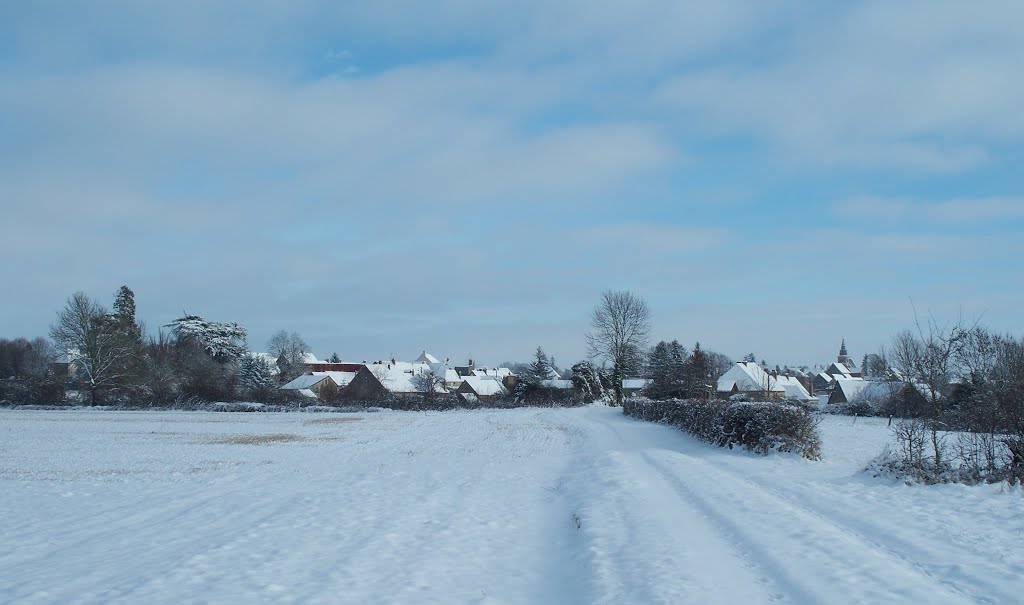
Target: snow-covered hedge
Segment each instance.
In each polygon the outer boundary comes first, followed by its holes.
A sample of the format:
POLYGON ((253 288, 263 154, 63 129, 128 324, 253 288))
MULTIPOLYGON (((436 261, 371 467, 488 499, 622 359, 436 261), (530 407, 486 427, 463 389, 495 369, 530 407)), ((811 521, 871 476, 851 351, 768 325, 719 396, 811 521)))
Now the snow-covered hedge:
POLYGON ((738 446, 760 454, 772 452, 794 452, 814 461, 820 458, 820 440, 816 420, 805 408, 783 402, 730 402, 715 400, 677 400, 657 401, 644 398, 630 398, 623 403, 624 414, 638 419, 672 425, 701 439, 722 447, 738 446))

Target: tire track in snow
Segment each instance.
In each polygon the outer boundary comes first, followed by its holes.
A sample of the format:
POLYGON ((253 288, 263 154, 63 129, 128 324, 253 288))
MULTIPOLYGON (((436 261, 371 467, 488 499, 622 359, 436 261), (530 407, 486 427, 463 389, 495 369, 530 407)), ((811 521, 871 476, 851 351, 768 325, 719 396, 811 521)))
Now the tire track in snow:
POLYGON ((811 514, 776 497, 762 489, 744 484, 728 474, 720 472, 703 459, 676 452, 662 451, 673 460, 671 465, 649 453, 644 455, 649 462, 674 481, 680 493, 697 504, 719 527, 736 538, 741 548, 755 553, 765 567, 785 580, 790 589, 803 594, 801 603, 861 603, 872 604, 896 599, 933 603, 968 603, 974 601, 955 588, 940 584, 920 566, 862 539, 826 518, 811 514), (788 519, 794 531, 783 531, 778 524, 780 519, 788 519), (694 487, 694 475, 699 476, 700 491, 694 487), (865 585, 863 578, 872 578, 875 584, 865 585))
MULTIPOLYGON (((778 501, 837 529, 903 563, 916 569, 936 583, 944 585, 961 596, 973 598, 985 603, 1007 603, 1019 599, 1019 594, 978 594, 970 595, 949 576, 931 569, 923 561, 930 560, 933 555, 919 545, 888 532, 868 517, 855 517, 845 514, 839 509, 830 509, 826 512, 819 507, 798 501, 795 496, 785 494, 777 485, 738 472, 708 458, 700 461, 735 481, 746 483, 778 501), (856 525, 867 527, 880 538, 870 536, 856 525), (883 543, 883 539, 894 546, 883 543)), ((961 564, 955 572, 962 578, 969 578, 975 590, 991 591, 992 587, 980 575, 973 573, 961 564)))
POLYGON ((700 603, 730 601, 750 603, 792 602, 810 602, 795 583, 786 583, 739 548, 726 532, 710 521, 700 503, 679 493, 672 481, 643 455, 648 426, 642 426, 637 439, 627 439, 612 423, 587 421, 585 425, 586 443, 571 471, 571 498, 581 503, 583 544, 578 549, 579 566, 588 576, 590 591, 586 603, 642 602, 647 603, 700 603))

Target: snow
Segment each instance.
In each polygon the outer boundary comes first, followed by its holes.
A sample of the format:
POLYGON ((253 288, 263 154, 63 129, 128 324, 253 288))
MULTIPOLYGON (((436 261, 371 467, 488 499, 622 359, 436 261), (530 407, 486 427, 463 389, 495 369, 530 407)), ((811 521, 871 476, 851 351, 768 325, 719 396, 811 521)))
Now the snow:
POLYGON ((348 385, 355 376, 357 372, 329 371, 320 371, 311 373, 315 376, 326 376, 332 379, 336 385, 340 387, 348 385))
POLYGON ((437 377, 442 378, 446 385, 451 388, 456 388, 462 383, 463 379, 454 368, 453 368, 441 363, 430 364, 430 369, 437 377))
POLYGON ((760 456, 708 446, 670 428, 625 418, 619 409, 593 406, 583 408, 351 414, 56 411, 0 411, 0 603, 563 603, 1018 603, 1024 574, 1024 493, 1004 486, 908 486, 859 472, 890 438, 884 420, 827 416, 821 424, 825 459, 816 463, 785 455, 760 456))
POLYGON ((286 384, 281 386, 280 389, 287 390, 298 390, 309 389, 323 381, 329 379, 333 381, 335 380, 325 373, 302 374, 286 384))
POLYGON ((503 367, 492 368, 486 367, 479 367, 473 370, 472 374, 478 376, 490 376, 501 380, 513 374, 509 368, 503 367))
POLYGON ((413 363, 421 363, 430 365, 439 364, 440 362, 436 357, 429 353, 423 351, 420 356, 415 359, 413 363))
POLYGON ((836 377, 834 380, 835 388, 840 390, 847 401, 852 401, 863 393, 866 397, 875 394, 887 397, 892 395, 893 389, 893 384, 886 382, 877 382, 867 381, 862 378, 846 377, 836 377))
POLYGON ((796 377, 781 375, 772 378, 785 392, 785 398, 794 399, 805 401, 813 401, 815 398, 811 396, 796 377))
POLYGON ((505 395, 509 392, 497 378, 491 377, 468 376, 463 379, 473 390, 476 395, 485 397, 501 395, 505 395))
POLYGON ((563 379, 550 379, 542 381, 542 385, 547 388, 560 389, 568 390, 574 388, 574 384, 571 380, 563 379))
POLYGON ((652 381, 649 379, 638 378, 640 379, 632 378, 634 379, 624 379, 622 382, 622 388, 626 389, 630 389, 639 390, 644 388, 648 386, 652 381))
MULTIPOLYGON (((408 394, 419 393, 423 387, 415 381, 416 376, 434 371, 429 365, 420 363, 398 362, 386 364, 371 364, 366 367, 389 392, 396 394, 408 394)), ((446 393, 445 385, 434 384, 434 391, 438 393, 446 393)))
POLYGON ((773 392, 783 392, 784 388, 778 384, 777 380, 771 378, 756 362, 738 362, 719 378, 717 385, 718 392, 731 392, 735 386, 738 392, 764 391, 766 387, 773 392))
POLYGON ((277 357, 270 353, 264 352, 249 352, 249 355, 255 358, 261 359, 266 362, 271 371, 272 375, 276 376, 280 374, 280 369, 277 363, 277 357))

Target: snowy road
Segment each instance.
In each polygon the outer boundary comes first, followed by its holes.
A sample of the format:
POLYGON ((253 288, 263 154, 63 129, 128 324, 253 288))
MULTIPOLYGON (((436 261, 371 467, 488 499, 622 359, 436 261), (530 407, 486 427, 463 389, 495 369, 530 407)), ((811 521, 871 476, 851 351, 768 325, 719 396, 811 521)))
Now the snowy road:
POLYGON ((0 603, 1020 603, 1024 580, 1024 496, 999 486, 910 488, 857 474, 888 437, 879 421, 826 418, 823 427, 825 461, 815 463, 788 456, 760 457, 708 447, 672 429, 626 419, 616 408, 340 415, 0 411, 0 603))

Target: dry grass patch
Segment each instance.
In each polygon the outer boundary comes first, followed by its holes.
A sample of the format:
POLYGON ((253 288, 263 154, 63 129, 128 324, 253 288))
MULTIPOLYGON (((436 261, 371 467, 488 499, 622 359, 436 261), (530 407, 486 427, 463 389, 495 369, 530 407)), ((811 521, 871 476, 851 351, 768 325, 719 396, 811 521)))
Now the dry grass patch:
POLYGON ((304 440, 303 436, 292 434, 264 434, 262 435, 235 435, 214 439, 212 443, 223 444, 260 445, 274 443, 296 442, 304 440))
POLYGON ((303 421, 303 425, 312 425, 335 424, 353 422, 363 420, 363 417, 331 417, 327 418, 321 418, 303 421))

